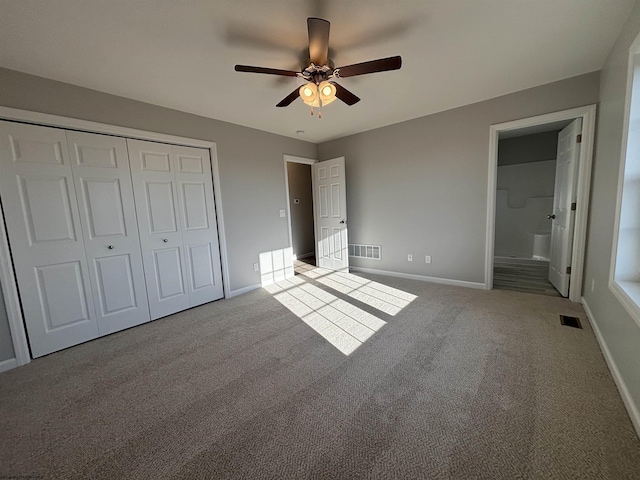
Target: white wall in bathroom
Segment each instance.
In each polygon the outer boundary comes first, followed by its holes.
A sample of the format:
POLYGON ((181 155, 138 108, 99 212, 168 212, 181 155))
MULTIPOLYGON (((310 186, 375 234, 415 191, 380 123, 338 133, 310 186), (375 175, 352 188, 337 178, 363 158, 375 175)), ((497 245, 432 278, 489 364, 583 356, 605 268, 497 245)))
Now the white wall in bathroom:
POLYGON ((522 258, 531 258, 532 254, 533 233, 550 232, 551 226, 551 221, 547 219, 547 214, 552 214, 556 160, 546 160, 534 162, 498 166, 497 175, 496 222, 495 249, 495 256, 508 256, 522 258))

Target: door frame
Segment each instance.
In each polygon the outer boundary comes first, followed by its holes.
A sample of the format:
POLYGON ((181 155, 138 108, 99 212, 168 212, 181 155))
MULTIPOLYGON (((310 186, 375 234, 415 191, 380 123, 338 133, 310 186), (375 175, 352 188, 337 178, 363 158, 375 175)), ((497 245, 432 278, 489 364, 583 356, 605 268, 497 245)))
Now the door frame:
MULTIPOLYGON (((100 134, 105 134, 128 138, 160 142, 169 144, 208 149, 210 154, 216 214, 221 261, 224 298, 229 298, 232 294, 230 287, 229 270, 224 223, 216 143, 207 141, 106 124, 67 117, 0 106, 0 120, 5 120, 100 134)), ((1 201, 0 198, 0 280, 3 289, 13 344, 18 366, 28 364, 31 360, 19 297, 17 284, 13 268, 1 201)))
POLYGON ((585 106, 517 120, 490 125, 488 176, 487 207, 487 223, 485 253, 485 289, 490 291, 493 287, 493 271, 495 240, 495 221, 498 151, 499 133, 576 118, 582 118, 582 147, 580 152, 577 191, 577 203, 573 244, 571 258, 571 278, 569 294, 569 299, 574 302, 580 302, 582 290, 588 214, 594 140, 595 132, 596 104, 585 106))
POLYGON ((318 162, 316 159, 302 157, 285 154, 284 157, 284 170, 285 182, 286 204, 289 243, 289 247, 293 249, 292 232, 290 198, 289 181, 287 163, 297 163, 311 166, 312 201, 313 211, 314 235, 314 251, 317 259, 318 249, 316 239, 316 200, 314 194, 314 188, 315 180, 314 176, 313 165, 318 162))

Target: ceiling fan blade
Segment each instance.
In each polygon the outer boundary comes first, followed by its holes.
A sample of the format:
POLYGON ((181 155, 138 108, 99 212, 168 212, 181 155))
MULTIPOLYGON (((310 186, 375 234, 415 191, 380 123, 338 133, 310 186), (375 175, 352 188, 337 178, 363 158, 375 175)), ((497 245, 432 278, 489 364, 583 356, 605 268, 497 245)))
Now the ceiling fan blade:
POLYGON ((243 65, 235 65, 235 71, 241 72, 256 73, 275 75, 295 77, 298 75, 298 72, 287 70, 275 69, 271 68, 259 67, 243 65))
POLYGON ((307 20, 308 25, 309 51, 310 61, 317 66, 323 66, 327 64, 328 58, 328 48, 329 40, 330 22, 323 19, 313 17, 309 17, 307 20))
POLYGON ((354 64, 338 68, 338 76, 343 78, 366 74, 379 72, 400 69, 402 64, 402 60, 401 56, 396 56, 354 64))
POLYGON ((297 88, 275 106, 277 107, 285 107, 291 104, 295 99, 299 97, 299 89, 297 88))
POLYGON ((348 105, 351 106, 360 101, 360 98, 355 95, 345 88, 338 84, 334 82, 332 82, 336 89, 336 97, 348 105))

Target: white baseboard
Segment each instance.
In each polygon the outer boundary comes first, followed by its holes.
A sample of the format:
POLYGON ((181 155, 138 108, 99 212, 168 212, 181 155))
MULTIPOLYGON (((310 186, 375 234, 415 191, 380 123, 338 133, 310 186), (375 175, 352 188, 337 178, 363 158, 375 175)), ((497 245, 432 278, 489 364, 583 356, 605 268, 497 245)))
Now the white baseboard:
POLYGON ((485 284, 483 283, 464 281, 434 277, 412 274, 390 271, 360 267, 352 267, 349 268, 354 271, 403 278, 428 282, 454 286, 459 286, 477 289, 485 289, 485 284))
POLYGON ((230 291, 227 298, 232 298, 239 295, 250 292, 251 291, 262 287, 262 285, 260 284, 253 284, 255 285, 250 285, 239 289, 230 291))
POLYGON ((629 392, 625 382, 620 373, 603 337, 596 321, 584 297, 582 297, 581 302, 595 335, 606 362, 626 408, 638 436, 640 438, 640 413, 629 392))
POLYGON ((12 369, 18 367, 18 364, 17 359, 13 358, 0 362, 0 372, 4 372, 12 369))

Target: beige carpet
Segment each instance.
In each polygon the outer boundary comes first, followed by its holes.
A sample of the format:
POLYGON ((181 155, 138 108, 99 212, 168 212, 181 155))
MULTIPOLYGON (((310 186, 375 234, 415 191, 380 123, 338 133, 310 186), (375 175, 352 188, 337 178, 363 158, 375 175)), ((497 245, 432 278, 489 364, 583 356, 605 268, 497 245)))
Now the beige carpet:
POLYGON ((45 357, 25 366, 0 375, 0 478, 168 479, 173 478, 318 479, 476 479, 640 478, 640 445, 581 307, 564 299, 499 290, 489 292, 368 275, 358 277, 376 281, 357 291, 335 289, 302 275, 294 277, 308 284, 307 293, 321 289, 330 304, 312 314, 349 303, 354 317, 380 320, 385 323, 347 357, 309 326, 311 317, 299 318, 264 289, 194 309, 45 357), (393 316, 367 300, 383 284, 418 297, 393 316), (584 331, 559 325, 560 313, 580 316, 584 331))

